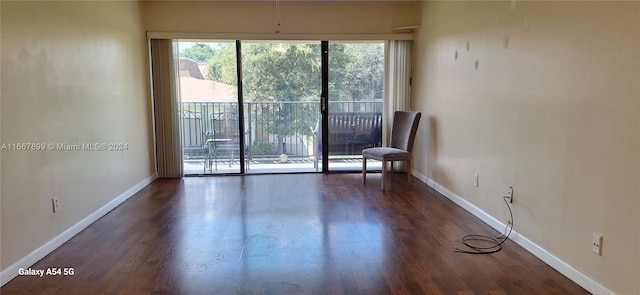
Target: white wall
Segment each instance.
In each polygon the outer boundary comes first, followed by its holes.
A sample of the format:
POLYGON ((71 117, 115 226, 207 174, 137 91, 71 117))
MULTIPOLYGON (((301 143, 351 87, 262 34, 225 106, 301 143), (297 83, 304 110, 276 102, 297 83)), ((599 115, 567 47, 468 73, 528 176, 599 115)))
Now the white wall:
POLYGON ((414 77, 413 108, 424 112, 415 148, 417 160, 414 169, 501 221, 506 222, 508 215, 501 198, 510 185, 515 189, 515 226, 519 233, 612 291, 621 294, 640 294, 640 216, 640 2, 522 2, 518 1, 474 2, 426 2, 423 6, 421 27, 414 48, 414 77), (604 235, 602 257, 591 253, 592 232, 604 235), (480 175, 480 187, 473 186, 475 173, 480 175))
POLYGON ((1 121, 2 143, 47 143, 58 144, 103 143, 123 143, 129 145, 126 151, 53 151, 50 146, 47 151, 19 151, 3 150, 1 154, 1 240, 0 267, 3 271, 75 225, 132 187, 153 175, 153 165, 147 161, 147 155, 152 155, 151 112, 147 44, 136 2, 91 2, 87 1, 53 2, 13 2, 1 1, 1 5, 1 121), (60 199, 61 211, 53 213, 51 199, 54 195, 60 199))

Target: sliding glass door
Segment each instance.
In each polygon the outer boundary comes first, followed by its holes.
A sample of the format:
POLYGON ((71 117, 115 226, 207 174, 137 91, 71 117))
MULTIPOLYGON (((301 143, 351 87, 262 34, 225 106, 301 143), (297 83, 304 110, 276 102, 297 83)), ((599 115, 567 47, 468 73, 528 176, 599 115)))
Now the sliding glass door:
MULTIPOLYGON (((179 114, 181 126, 185 174, 256 173, 341 171, 357 171, 361 169, 361 150, 367 147, 380 146, 382 142, 382 125, 384 66, 384 42, 258 41, 208 41, 194 42, 178 41, 180 76, 178 80, 180 92, 179 114)), ((381 169, 372 162, 368 169, 381 169)))
MULTIPOLYGON (((329 46, 328 85, 328 145, 329 171, 353 171, 362 169, 362 161, 361 152, 363 148, 382 146, 382 124, 384 83, 384 42, 331 42, 329 46)), ((370 162, 367 170, 381 170, 380 162, 370 162)))
POLYGON ((181 126, 181 136, 183 144, 183 169, 185 174, 240 173, 243 168, 242 156, 244 143, 243 133, 240 127, 241 113, 238 92, 236 52, 236 42, 189 42, 177 42, 178 51, 179 77, 178 82, 180 92, 179 115, 181 126))
POLYGON ((318 144, 321 135, 318 128, 321 81, 321 67, 320 42, 316 41, 242 41, 242 58, 243 94, 245 110, 245 117, 248 145, 247 155, 252 161, 247 173, 297 172, 309 172, 316 171, 317 163, 318 144))

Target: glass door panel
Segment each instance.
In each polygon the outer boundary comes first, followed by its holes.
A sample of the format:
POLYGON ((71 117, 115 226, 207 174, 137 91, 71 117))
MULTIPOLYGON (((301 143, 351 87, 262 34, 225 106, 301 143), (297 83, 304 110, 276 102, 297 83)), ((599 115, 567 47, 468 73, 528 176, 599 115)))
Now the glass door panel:
MULTIPOLYGON (((370 147, 381 146, 382 140, 382 125, 384 70, 384 42, 331 42, 329 46, 329 92, 328 115, 329 127, 328 142, 329 171, 353 171, 362 169, 361 150, 370 147)), ((379 162, 370 161, 366 170, 380 170, 381 166, 379 162)))
POLYGON ((318 129, 321 76, 320 42, 290 41, 285 42, 263 41, 243 41, 241 50, 242 58, 242 85, 245 120, 245 128, 247 136, 247 158, 251 161, 247 173, 308 172, 321 170, 318 154, 319 150, 320 134, 318 129))
POLYGON ((231 41, 218 42, 208 41, 195 42, 181 40, 176 43, 179 55, 179 77, 178 81, 180 91, 179 114, 181 125, 183 148, 183 167, 186 175, 229 173, 241 173, 240 141, 241 135, 239 125, 237 73, 235 42, 231 41))

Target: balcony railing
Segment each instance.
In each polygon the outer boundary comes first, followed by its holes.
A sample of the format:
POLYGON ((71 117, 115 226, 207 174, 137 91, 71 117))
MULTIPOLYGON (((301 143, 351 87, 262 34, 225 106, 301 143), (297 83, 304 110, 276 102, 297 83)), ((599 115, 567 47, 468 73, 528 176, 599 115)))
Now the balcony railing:
MULTIPOLYGON (((256 157, 263 158, 276 157, 283 153, 295 157, 308 157, 313 155, 313 131, 317 127, 319 116, 319 102, 243 102, 245 132, 244 137, 248 157, 256 157)), ((240 135, 238 131, 238 103, 232 102, 182 102, 180 106, 183 128, 182 140, 185 152, 185 158, 206 158, 206 143, 207 139, 223 137, 234 143, 238 144, 240 135)), ((333 112, 382 112, 382 101, 329 101, 329 109, 333 112)))

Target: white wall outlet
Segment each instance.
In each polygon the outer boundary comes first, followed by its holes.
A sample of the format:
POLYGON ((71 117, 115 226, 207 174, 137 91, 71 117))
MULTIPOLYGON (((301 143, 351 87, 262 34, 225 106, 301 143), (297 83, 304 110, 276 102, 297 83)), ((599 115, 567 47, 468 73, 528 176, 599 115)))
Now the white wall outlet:
POLYGON ((513 203, 513 187, 510 186, 507 193, 507 196, 509 200, 509 203, 513 203))
POLYGON ((594 233, 592 239, 592 252, 598 255, 602 255, 602 245, 603 239, 602 235, 601 235, 594 233))
POLYGON ((474 183, 475 187, 479 187, 479 174, 475 174, 474 177, 474 183))
POLYGON ((53 212, 55 213, 59 211, 60 209, 60 205, 58 197, 53 197, 52 200, 53 212))

